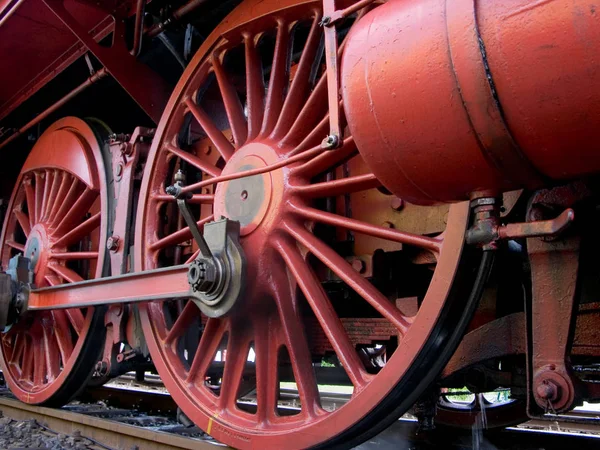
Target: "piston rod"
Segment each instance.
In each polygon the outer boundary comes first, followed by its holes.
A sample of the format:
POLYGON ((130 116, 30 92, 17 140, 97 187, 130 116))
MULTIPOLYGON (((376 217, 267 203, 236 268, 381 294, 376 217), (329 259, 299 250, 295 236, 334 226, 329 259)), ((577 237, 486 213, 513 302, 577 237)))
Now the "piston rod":
POLYGON ((9 138, 0 143, 0 149, 1 149, 20 136, 28 130, 40 122, 75 97, 85 90, 90 86, 100 80, 106 77, 109 74, 105 68, 101 68, 81 84, 45 110, 33 119, 13 133, 9 138))

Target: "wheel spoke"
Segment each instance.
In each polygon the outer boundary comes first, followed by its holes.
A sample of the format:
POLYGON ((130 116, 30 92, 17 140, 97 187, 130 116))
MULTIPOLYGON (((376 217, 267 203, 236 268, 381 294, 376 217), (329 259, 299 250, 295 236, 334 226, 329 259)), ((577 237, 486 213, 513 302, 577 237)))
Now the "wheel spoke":
POLYGON ((21 244, 18 243, 12 240, 7 240, 6 243, 6 245, 21 252, 24 252, 25 250, 25 245, 21 244))
POLYGON ((182 336, 195 319, 199 318, 200 312, 196 304, 191 300, 189 300, 167 334, 164 341, 165 346, 170 346, 176 343, 177 339, 182 336))
POLYGON ((205 376, 217 350, 225 331, 225 321, 213 318, 208 318, 187 376, 185 381, 194 383, 203 382, 205 376))
POLYGON ((173 154, 192 165, 203 172, 214 177, 221 175, 221 170, 211 164, 207 163, 201 159, 194 155, 190 153, 176 147, 170 144, 166 144, 166 148, 169 152, 173 154))
POLYGON ((35 207, 35 195, 32 183, 31 177, 27 177, 23 182, 23 184, 26 196, 26 200, 28 212, 30 223, 30 227, 32 227, 36 224, 35 207))
MULTIPOLYGON (((326 73, 319 80, 297 117, 294 121, 285 137, 282 140, 282 145, 293 145, 307 136, 307 130, 311 130, 318 125, 318 119, 327 113, 328 100, 327 97, 327 86, 326 73)), ((340 150, 338 148, 336 152, 340 150)))
POLYGON ((50 187, 47 203, 45 209, 42 220, 47 222, 50 219, 52 211, 57 201, 58 192, 61 185, 62 178, 57 170, 49 171, 52 175, 52 183, 50 187))
POLYGON ((199 249, 195 251, 194 252, 186 261, 185 264, 189 264, 195 260, 199 255, 200 254, 200 250, 199 249))
POLYGON ((44 173, 44 183, 41 208, 40 213, 39 221, 43 222, 46 216, 47 212, 48 205, 50 200, 50 193, 54 178, 51 171, 47 170, 44 173))
POLYGON ((248 139, 250 140, 258 136, 261 126, 264 114, 264 90, 265 90, 262 64, 256 46, 256 42, 253 35, 244 35, 246 67, 247 116, 248 114, 248 139))
POLYGON ((322 173, 340 164, 358 153, 353 137, 347 137, 344 141, 341 147, 333 151, 326 152, 310 160, 299 166, 292 169, 294 175, 301 175, 307 178, 310 178, 322 173))
POLYGON ((58 221, 64 220, 65 216, 71 211, 74 205, 78 200, 81 196, 81 184, 77 178, 73 178, 70 185, 69 189, 60 206, 54 215, 49 223, 51 228, 55 228, 60 222, 58 221))
POLYGON ((257 418, 259 423, 264 423, 274 417, 277 405, 278 388, 279 384, 277 362, 278 345, 273 328, 270 323, 268 316, 259 321, 255 326, 255 334, 254 338, 255 346, 256 384, 257 418))
POLYGON ((38 336, 33 347, 33 382, 35 386, 40 386, 44 383, 45 379, 46 365, 46 350, 44 345, 45 339, 44 335, 45 331, 41 331, 42 336, 38 336))
POLYGON ((73 283, 78 282, 85 280, 73 270, 61 265, 57 264, 49 264, 48 267, 68 282, 73 283))
POLYGON ((231 158, 234 151, 234 147, 204 110, 200 106, 195 104, 191 99, 187 99, 185 102, 188 108, 196 120, 201 126, 206 134, 216 147, 218 151, 226 162, 231 158))
POLYGON ((305 103, 311 87, 311 75, 316 65, 320 60, 320 55, 316 55, 321 48, 322 28, 319 24, 320 16, 315 16, 312 23, 308 38, 297 66, 289 91, 286 96, 280 115, 271 137, 279 138, 283 136, 290 128, 305 103))
POLYGON ((318 389, 310 352, 303 324, 294 305, 293 295, 288 284, 280 280, 287 280, 286 274, 280 269, 273 268, 272 291, 278 310, 284 342, 289 354, 302 406, 302 411, 310 417, 315 417, 321 409, 318 389))
POLYGON ((261 131, 261 135, 268 136, 274 128, 280 113, 283 103, 286 88, 288 83, 289 61, 290 32, 288 24, 280 20, 278 23, 275 47, 268 90, 265 104, 264 117, 261 131))
POLYGON ((250 342, 244 325, 243 323, 234 324, 230 327, 225 364, 222 379, 219 401, 219 407, 231 409, 235 406, 238 392, 244 369, 247 360, 250 342))
POLYGON ((44 278, 46 281, 50 286, 54 286, 60 284, 61 284, 61 282, 57 275, 47 274, 44 278))
POLYGON ((55 332, 51 322, 46 324, 42 324, 43 336, 43 344, 46 372, 46 382, 51 382, 60 374, 60 356, 56 342, 55 336, 55 332))
POLYGON ((321 145, 323 138, 323 136, 327 136, 329 132, 329 116, 327 113, 319 122, 311 132, 307 134, 300 144, 297 145, 293 152, 294 153, 300 152, 312 147, 316 145, 321 145))
POLYGON ((94 202, 98 198, 99 193, 88 188, 87 187, 57 226, 55 230, 56 234, 62 234, 75 227, 81 220, 83 216, 87 213, 94 202))
POLYGON ((77 183, 74 183, 70 176, 67 172, 62 172, 59 189, 56 195, 56 200, 53 205, 47 217, 47 221, 51 226, 54 222, 56 217, 59 210, 61 210, 67 206, 66 204, 69 198, 70 191, 73 190, 72 196, 74 197, 76 193, 77 183))
POLYGON ((13 341, 11 354, 8 362, 12 364, 16 364, 18 363, 23 352, 25 344, 25 340, 24 336, 20 333, 16 333, 13 341))
MULTIPOLYGON (((183 242, 192 238, 192 234, 189 227, 185 227, 169 235, 160 239, 155 242, 149 247, 151 251, 156 251, 175 245, 179 244, 183 242)), ((207 217, 196 222, 198 227, 202 230, 203 226, 207 223, 213 220, 213 215, 207 217)))
POLYGON ((85 237, 89 235, 91 232, 99 227, 101 223, 101 214, 102 213, 98 212, 67 233, 54 243, 54 247, 58 248, 61 247, 68 247, 80 241, 85 237))
POLYGON ((309 198, 316 198, 331 197, 363 191, 381 186, 381 182, 372 174, 366 174, 364 175, 354 176, 332 181, 323 182, 300 186, 294 186, 293 189, 297 194, 309 198))
POLYGON ((21 379, 26 380, 33 383, 34 379, 34 370, 35 362, 34 364, 35 356, 35 348, 30 348, 34 346, 25 344, 24 352, 23 357, 23 364, 21 372, 21 379))
POLYGON ((20 210, 14 208, 13 212, 26 238, 27 237, 28 237, 31 230, 30 221, 30 220, 27 214, 26 214, 20 210))
POLYGON ((410 325, 411 321, 408 317, 404 316, 394 305, 371 284, 363 277, 354 270, 347 261, 309 232, 304 227, 291 223, 286 223, 286 227, 289 233, 358 294, 394 325, 403 336, 410 325))
POLYGON ((40 222, 41 216, 41 210, 43 202, 44 184, 43 180, 45 177, 41 174, 35 171, 34 175, 35 179, 35 184, 34 188, 35 192, 35 203, 34 207, 35 211, 35 221, 36 223, 40 222))
POLYGON ((242 104, 235 88, 229 79, 228 75, 217 55, 213 55, 212 61, 212 65, 219 87, 225 109, 236 147, 241 147, 246 140, 248 132, 246 120, 242 104))
POLYGON ((73 345, 69 321, 66 312, 62 310, 52 310, 52 316, 54 320, 55 327, 54 329, 58 346, 63 364, 65 366, 73 351, 73 345))
POLYGON ((284 240, 279 240, 278 245, 278 250, 308 302, 327 337, 332 345, 340 361, 356 390, 360 390, 366 383, 369 377, 336 312, 316 276, 303 259, 297 249, 284 240))
POLYGON ((68 319, 78 336, 82 333, 85 323, 85 319, 81 310, 76 308, 72 308, 74 309, 69 309, 65 310, 68 319))
POLYGON ((419 247, 438 253, 442 244, 442 240, 438 238, 433 238, 400 231, 395 229, 370 224, 354 219, 303 206, 296 204, 290 203, 290 206, 294 212, 307 219, 357 232, 382 239, 419 247))

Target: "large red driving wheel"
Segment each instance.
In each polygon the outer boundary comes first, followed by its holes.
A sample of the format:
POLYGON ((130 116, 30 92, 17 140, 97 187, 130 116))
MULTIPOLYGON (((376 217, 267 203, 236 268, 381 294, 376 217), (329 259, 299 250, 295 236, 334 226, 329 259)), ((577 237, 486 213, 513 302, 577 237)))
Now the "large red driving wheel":
MULTIPOLYGON (((342 147, 328 152, 319 147, 328 130, 326 77, 324 70, 321 2, 292 0, 262 1, 245 1, 207 39, 178 84, 156 133, 143 182, 136 225, 136 270, 145 270, 191 262, 199 253, 167 187, 183 177, 194 195, 188 200, 200 226, 223 216, 240 222, 246 270, 245 294, 224 317, 206 318, 193 301, 157 301, 140 306, 141 319, 152 359, 167 388, 186 415, 215 438, 237 448, 300 448, 355 445, 388 425, 411 406, 447 361, 471 308, 467 306, 474 271, 459 269, 468 254, 463 247, 469 212, 466 203, 444 209, 405 206, 406 229, 418 229, 410 218, 411 210, 420 212, 413 219, 441 216, 436 232, 411 233, 379 218, 379 207, 393 199, 365 166, 347 129, 342 147), (349 401, 338 409, 325 405, 321 399, 330 384, 348 384, 349 401), (234 179, 236 173, 280 163, 286 166, 263 174, 234 179), (283 390, 298 391, 292 406, 284 399, 283 390), (325 375, 329 369, 344 376, 333 382, 325 375), (370 323, 373 338, 360 335, 370 323)), ((339 28, 341 40, 358 15, 339 28)))
MULTIPOLYGON (((107 189, 100 139, 95 130, 102 128, 72 117, 60 120, 48 128, 31 151, 20 173, 9 204, 1 238, 0 256, 4 269, 14 255, 21 254, 30 259, 34 272, 34 285, 39 288, 101 277, 104 269, 107 213, 107 189)), ((103 340, 103 315, 100 309, 84 308, 26 313, 1 336, 0 365, 9 388, 20 401, 33 404, 59 405, 67 402, 84 386, 97 360, 103 340)))

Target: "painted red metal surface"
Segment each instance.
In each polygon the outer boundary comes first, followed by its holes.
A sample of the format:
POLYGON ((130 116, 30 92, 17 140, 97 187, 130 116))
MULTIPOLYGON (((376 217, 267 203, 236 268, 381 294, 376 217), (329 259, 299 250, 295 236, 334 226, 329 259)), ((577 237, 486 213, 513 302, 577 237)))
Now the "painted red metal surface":
POLYGON ((228 317, 203 319, 194 302, 154 302, 139 307, 152 358, 168 389, 186 415, 214 437, 237 448, 305 448, 327 441, 358 422, 382 400, 405 374, 422 347, 446 297, 460 257, 468 208, 464 203, 451 209, 444 237, 423 236, 347 217, 338 211, 328 212, 314 206, 322 198, 350 195, 360 200, 367 192, 376 192, 380 182, 364 168, 350 136, 337 151, 324 152, 319 145, 328 131, 326 77, 322 71, 311 89, 310 79, 322 34, 320 2, 245 2, 211 35, 189 66, 167 108, 151 148, 136 224, 137 271, 193 260, 196 254, 189 229, 176 219, 175 201, 164 190, 172 181, 174 166, 197 171, 199 180, 185 188, 195 194, 196 217, 200 225, 222 215, 241 222, 241 242, 247 258, 247 295, 228 317), (413 245, 431 254, 438 268, 417 315, 409 318, 329 245, 314 235, 316 222, 397 245, 413 245), (320 273, 326 270, 345 282, 365 304, 370 304, 386 324, 374 338, 397 334, 404 343, 377 375, 368 374, 353 344, 360 341, 351 324, 341 321, 321 284, 320 273), (350 404, 330 414, 321 408, 307 335, 311 330, 297 314, 300 303, 299 288, 355 388, 350 404), (282 416, 277 413, 278 369, 283 363, 278 349, 286 347, 303 408, 297 415, 282 416), (250 348, 256 353, 257 412, 253 415, 235 406, 250 348), (246 109, 242 105, 226 63, 228 51, 245 53, 244 70, 246 109), (256 38, 263 31, 274 38, 273 62, 266 93, 256 38), (290 75, 286 66, 293 24, 297 21, 306 25, 306 44, 290 75), (227 354, 219 395, 204 382, 217 350, 227 354), (206 135, 211 145, 184 145, 179 137, 186 118, 192 119, 191 132, 206 135), (310 179, 337 168, 351 158, 358 172, 327 182, 310 179), (213 102, 223 104, 221 118, 210 103, 198 97, 213 75, 213 102), (197 322, 204 323, 202 336, 186 337, 197 322), (311 160, 291 163, 289 159, 306 151, 312 154, 311 160), (187 358, 177 347, 190 344, 187 358), (235 175, 251 170, 254 176, 241 178, 235 175))
MULTIPOLYGON (((78 40, 52 13, 41 0, 25 0, 18 10, 18 14, 13 14, 0 28, 0 118, 2 118, 22 101, 24 92, 37 89, 33 82, 48 67, 53 67, 42 80, 51 79, 60 67, 62 60, 69 59, 66 52, 77 45, 78 40)), ((89 6, 73 0, 67 0, 67 6, 86 31, 90 31, 105 20, 107 14, 89 6)), ((100 36, 106 35, 100 32, 100 36)))
POLYGON ((466 200, 474 191, 487 190, 493 194, 520 187, 541 187, 546 179, 563 180, 600 170, 600 146, 594 134, 600 125, 600 91, 596 57, 600 42, 600 19, 593 6, 583 1, 530 2, 526 0, 509 2, 447 1, 443 0, 405 1, 393 0, 369 14, 350 34, 342 63, 342 87, 347 120, 358 147, 369 166, 387 188, 408 201, 424 204, 440 201, 466 200))
MULTIPOLYGON (((101 153, 95 133, 83 120, 72 118, 66 118, 54 124, 42 135, 26 161, 18 180, 9 205, 10 214, 4 224, 0 248, 2 265, 7 268, 9 259, 17 253, 22 253, 34 263, 34 284, 40 287, 72 283, 102 276, 107 223, 106 184, 101 153)), ((63 391, 80 359, 94 313, 93 308, 33 313, 24 318, 1 337, 0 365, 11 391, 21 400, 28 403, 39 403, 52 401, 59 391, 63 391)), ((83 380, 72 380, 71 393, 75 393, 83 380)))
POLYGON ((164 79, 154 71, 131 55, 125 40, 125 24, 124 20, 127 16, 127 9, 122 13, 115 15, 112 47, 100 46, 93 37, 89 35, 88 30, 66 6, 63 0, 42 0, 47 8, 89 49, 107 69, 115 79, 129 94, 133 98, 149 117, 158 122, 171 91, 170 87, 164 79))
POLYGON ((5 140, 0 141, 0 149, 1 149, 17 138, 57 110, 63 106, 69 101, 87 89, 88 87, 106 77, 109 73, 103 68, 102 68, 87 79, 73 90, 49 107, 36 116, 36 117, 21 127, 17 130, 5 140))

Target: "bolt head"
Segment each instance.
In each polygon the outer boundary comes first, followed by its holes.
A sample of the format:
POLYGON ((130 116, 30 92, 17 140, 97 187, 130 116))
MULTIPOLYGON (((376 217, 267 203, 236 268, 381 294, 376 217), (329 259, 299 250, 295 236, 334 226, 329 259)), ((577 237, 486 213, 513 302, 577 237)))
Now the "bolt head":
POLYGON ((120 238, 117 236, 112 236, 107 239, 106 246, 108 250, 115 252, 118 251, 120 238))
POLYGON ((176 186, 172 185, 166 187, 165 190, 168 195, 177 196, 179 191, 179 190, 176 186))
POLYGON ((360 273, 364 273, 366 268, 366 266, 365 262, 357 258, 353 259, 351 263, 352 267, 356 272, 360 273))
POLYGON ((325 149, 332 149, 337 148, 339 141, 339 137, 333 134, 332 135, 328 135, 322 142, 321 147, 325 149))
POLYGON ((185 174, 180 170, 178 170, 174 176, 175 183, 176 182, 185 182, 186 180, 185 174))
POLYGON ((400 211, 404 206, 404 202, 401 198, 397 197, 394 197, 391 201, 390 205, 392 209, 396 211, 400 211))
POLYGON ((537 386, 536 391, 537 394, 541 399, 552 401, 557 399, 559 393, 560 387, 551 380, 545 379, 537 386))

